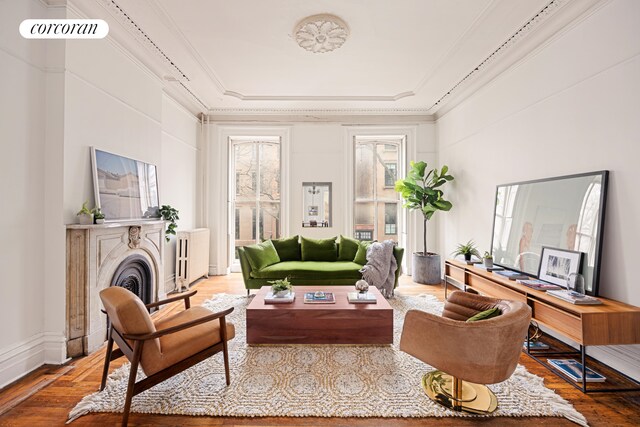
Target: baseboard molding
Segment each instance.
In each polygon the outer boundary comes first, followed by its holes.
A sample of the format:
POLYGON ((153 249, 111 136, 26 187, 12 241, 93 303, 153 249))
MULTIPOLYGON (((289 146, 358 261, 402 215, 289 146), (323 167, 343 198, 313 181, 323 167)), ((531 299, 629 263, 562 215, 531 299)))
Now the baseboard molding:
POLYGON ((0 350, 0 389, 13 382, 46 363, 55 364, 60 364, 64 363, 68 360, 66 356, 66 341, 65 337, 55 333, 46 332, 48 333, 40 333, 0 350))

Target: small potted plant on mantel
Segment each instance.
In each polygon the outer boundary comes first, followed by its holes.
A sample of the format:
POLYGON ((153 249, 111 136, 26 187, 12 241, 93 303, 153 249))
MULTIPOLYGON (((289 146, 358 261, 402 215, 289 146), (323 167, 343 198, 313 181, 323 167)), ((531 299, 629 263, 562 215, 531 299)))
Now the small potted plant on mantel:
POLYGON ((91 211, 87 206, 88 201, 85 201, 82 205, 81 209, 77 214, 79 224, 84 225, 89 225, 93 224, 93 215, 91 211))
POLYGON ((105 221, 105 216, 101 211, 100 207, 95 207, 92 211, 95 225, 96 224, 103 224, 105 221))
POLYGON ((463 256, 465 261, 471 261, 471 256, 475 256, 478 258, 482 258, 473 240, 469 240, 466 244, 459 244, 456 249, 452 254, 454 257, 459 255, 463 256))
POLYGON ((493 267, 493 258, 491 254, 487 251, 485 251, 483 257, 483 262, 485 267, 489 268, 493 267))
POLYGON ((271 290, 275 297, 285 297, 289 295, 293 288, 287 276, 286 278, 271 281, 267 282, 272 285, 271 290))

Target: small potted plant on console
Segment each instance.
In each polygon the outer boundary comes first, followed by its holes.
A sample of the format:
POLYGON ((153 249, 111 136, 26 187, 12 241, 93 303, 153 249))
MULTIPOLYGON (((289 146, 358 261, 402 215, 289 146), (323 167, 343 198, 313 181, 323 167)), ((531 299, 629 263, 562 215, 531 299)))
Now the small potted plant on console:
POLYGON ((455 256, 462 255, 465 261, 471 261, 471 256, 475 256, 478 258, 482 258, 478 250, 475 245, 475 243, 473 240, 469 240, 466 244, 459 244, 456 249, 452 254, 455 256))
POLYGON ((483 257, 483 262, 485 267, 489 268, 493 267, 493 258, 491 254, 487 251, 485 251, 483 257))

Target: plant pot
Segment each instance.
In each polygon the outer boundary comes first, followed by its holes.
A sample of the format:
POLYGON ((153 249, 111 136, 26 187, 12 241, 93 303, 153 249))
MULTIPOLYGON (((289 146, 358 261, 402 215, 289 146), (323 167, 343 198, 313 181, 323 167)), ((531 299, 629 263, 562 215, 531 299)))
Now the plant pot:
POLYGON ((424 254, 422 253, 413 253, 412 264, 412 278, 414 282, 422 284, 435 285, 442 283, 441 264, 441 260, 440 255, 431 253, 424 254))
POLYGON ((290 291, 291 290, 284 290, 282 291, 274 292, 274 296, 277 297, 285 297, 289 295, 290 291))
POLYGON ((465 261, 469 261, 471 260, 471 256, 472 256, 469 252, 468 254, 464 254, 464 259, 465 261))
POLYGON ((79 224, 84 225, 92 225, 93 223, 93 214, 81 214, 77 215, 79 223, 79 224))
POLYGON ((489 268, 493 267, 493 259, 491 258, 484 258, 483 262, 485 267, 489 267, 489 268))
POLYGON ((95 219, 95 224, 102 224, 106 221, 105 220, 104 218, 97 218, 99 219, 95 219))

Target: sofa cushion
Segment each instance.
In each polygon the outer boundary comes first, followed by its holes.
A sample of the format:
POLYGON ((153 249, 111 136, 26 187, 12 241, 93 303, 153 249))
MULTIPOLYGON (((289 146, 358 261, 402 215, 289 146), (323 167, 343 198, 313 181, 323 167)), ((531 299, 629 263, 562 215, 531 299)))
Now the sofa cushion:
POLYGON ((356 254, 353 260, 353 262, 354 262, 361 265, 365 265, 367 262, 366 256, 366 252, 368 248, 373 242, 371 241, 360 241, 359 244, 356 254))
POLYGON ((332 262, 337 261, 337 247, 335 238, 327 239, 312 239, 301 237, 301 243, 302 261, 323 261, 332 262))
POLYGON ((252 270, 259 270, 270 265, 280 262, 280 259, 276 250, 273 244, 269 239, 267 241, 257 244, 246 246, 244 248, 252 270))
POLYGON ((264 268, 258 271, 252 271, 250 275, 254 278, 265 279, 281 279, 288 276, 293 279, 362 279, 362 274, 358 271, 363 267, 353 262, 345 261, 327 262, 307 261, 289 261, 278 263, 264 268))
POLYGON ((359 240, 349 238, 341 235, 338 250, 338 260, 343 261, 353 261, 359 247, 359 240))
POLYGON ((299 237, 300 236, 296 235, 288 238, 274 239, 271 240, 277 252, 281 262, 284 261, 301 261, 301 250, 299 241, 299 237))

